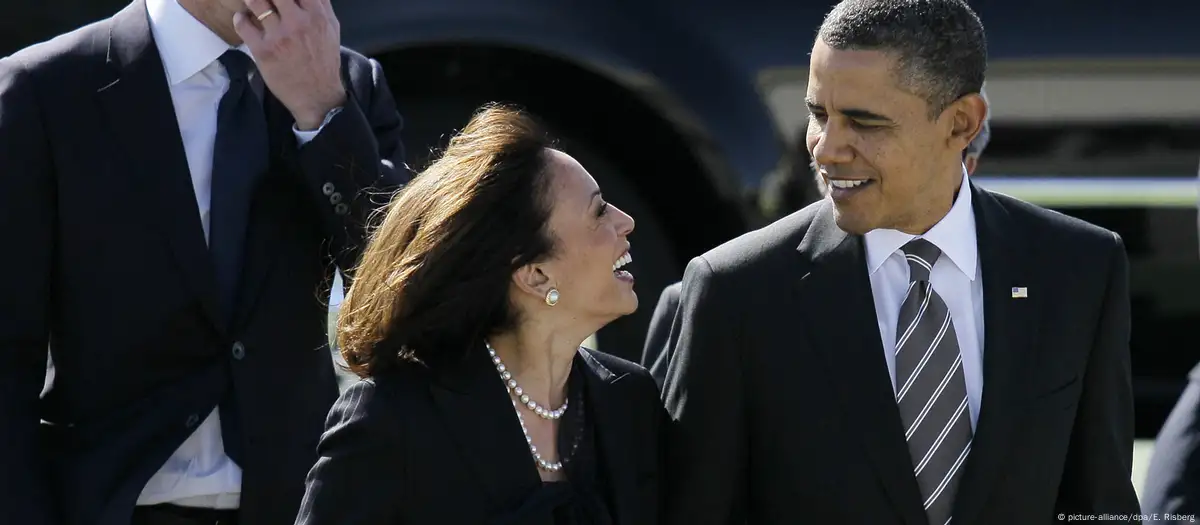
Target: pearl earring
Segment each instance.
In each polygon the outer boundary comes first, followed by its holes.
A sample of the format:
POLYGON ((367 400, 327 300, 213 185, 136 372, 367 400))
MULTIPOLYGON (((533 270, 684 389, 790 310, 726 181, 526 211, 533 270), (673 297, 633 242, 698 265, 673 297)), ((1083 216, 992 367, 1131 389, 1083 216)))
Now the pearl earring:
POLYGON ((545 303, 549 306, 553 307, 557 304, 560 298, 560 294, 558 290, 552 287, 547 293, 545 297, 545 303))

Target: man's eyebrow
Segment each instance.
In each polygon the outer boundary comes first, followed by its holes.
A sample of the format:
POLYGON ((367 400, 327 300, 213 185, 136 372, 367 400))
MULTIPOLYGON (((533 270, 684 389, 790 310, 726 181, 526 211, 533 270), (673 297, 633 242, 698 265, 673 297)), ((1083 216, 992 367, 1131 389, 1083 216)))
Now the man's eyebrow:
MULTIPOLYGON (((891 123, 892 119, 866 109, 850 108, 844 108, 839 112, 849 117, 860 120, 880 121, 884 122, 891 123)), ((804 101, 810 111, 818 111, 822 112, 826 111, 824 107, 809 98, 804 101)))
POLYGON ((849 108, 841 109, 841 113, 842 113, 854 119, 875 121, 892 122, 890 118, 884 116, 865 109, 849 108))

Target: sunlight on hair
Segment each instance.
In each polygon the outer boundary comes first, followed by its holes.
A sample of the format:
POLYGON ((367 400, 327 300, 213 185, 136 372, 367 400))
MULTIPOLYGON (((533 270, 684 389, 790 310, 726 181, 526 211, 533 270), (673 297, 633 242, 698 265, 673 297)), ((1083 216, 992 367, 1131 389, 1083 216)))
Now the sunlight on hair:
POLYGON ((546 152, 553 142, 534 118, 517 108, 488 103, 480 108, 433 162, 394 195, 371 230, 356 269, 348 273, 353 281, 338 307, 334 338, 339 352, 354 374, 364 378, 406 360, 432 367, 434 362, 452 362, 487 336, 510 328, 518 317, 509 304, 508 291, 514 270, 551 252, 553 241, 544 229, 550 208, 545 203, 543 177, 546 152))

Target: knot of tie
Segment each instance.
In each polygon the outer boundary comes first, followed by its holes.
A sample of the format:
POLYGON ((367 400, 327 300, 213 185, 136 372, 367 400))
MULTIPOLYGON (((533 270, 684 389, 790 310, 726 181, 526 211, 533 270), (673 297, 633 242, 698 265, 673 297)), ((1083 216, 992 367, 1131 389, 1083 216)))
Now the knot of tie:
POLYGON ((941 253, 939 248, 925 239, 917 238, 905 244, 901 249, 910 267, 910 281, 928 281, 932 267, 941 253))
POLYGON ((225 69, 231 81, 247 80, 251 71, 254 69, 254 64, 250 57, 244 53, 236 49, 229 49, 220 56, 219 61, 225 69))

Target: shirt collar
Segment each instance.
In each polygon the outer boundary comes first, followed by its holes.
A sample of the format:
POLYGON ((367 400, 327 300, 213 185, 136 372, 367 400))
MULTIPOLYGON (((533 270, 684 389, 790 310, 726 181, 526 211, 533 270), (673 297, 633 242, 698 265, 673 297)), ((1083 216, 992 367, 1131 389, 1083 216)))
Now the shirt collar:
MULTIPOLYGON (((153 37, 163 62, 169 84, 174 86, 190 78, 214 62, 231 47, 228 43, 179 5, 177 0, 145 0, 153 37)), ((238 48, 252 57, 244 44, 238 48)))
MULTIPOLYGON (((939 248, 961 272, 971 280, 975 280, 978 253, 975 224, 969 181, 964 167, 962 182, 955 201, 947 214, 927 232, 921 236, 939 248)), ((875 273, 892 254, 896 252, 905 244, 918 236, 890 229, 877 229, 864 234, 870 274, 875 273)))

